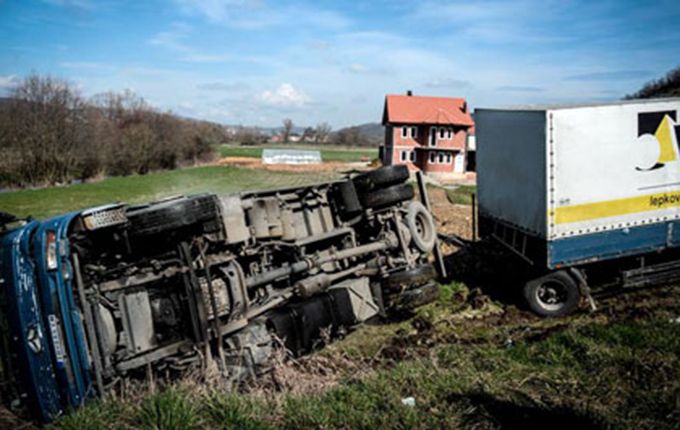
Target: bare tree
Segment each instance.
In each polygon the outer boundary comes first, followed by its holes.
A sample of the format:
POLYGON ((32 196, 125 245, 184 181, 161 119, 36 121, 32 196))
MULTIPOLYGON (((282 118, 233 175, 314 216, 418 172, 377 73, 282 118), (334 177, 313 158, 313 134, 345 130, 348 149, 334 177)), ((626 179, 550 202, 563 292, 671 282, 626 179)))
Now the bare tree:
POLYGON ((264 137, 261 130, 257 127, 248 127, 238 126, 234 135, 234 140, 238 142, 244 146, 248 146, 257 145, 263 143, 264 137))
POLYGON ((365 135, 361 131, 358 127, 348 127, 340 130, 334 134, 333 143, 339 146, 361 146, 367 144, 367 140, 365 135))
POLYGON ((217 145, 226 141, 228 137, 224 127, 211 123, 180 118, 169 112, 160 112, 130 91, 100 94, 87 101, 82 98, 74 86, 63 80, 32 75, 20 81, 9 93, 10 97, 0 105, 0 186, 20 186, 64 183, 76 178, 84 180, 95 176, 112 175, 142 174, 159 169, 172 169, 212 158, 217 145))
POLYGON ((21 184, 39 184, 43 183, 54 184, 70 180, 74 174, 80 152, 85 143, 85 121, 86 105, 76 89, 67 82, 62 80, 34 75, 30 75, 19 82, 17 86, 10 91, 11 100, 8 112, 10 127, 6 140, 8 144, 21 158, 17 168, 17 177, 21 184))
POLYGON ((292 119, 288 118, 287 118, 283 120, 284 131, 283 129, 283 141, 287 143, 290 141, 290 137, 294 126, 292 119))
POLYGON ((331 132, 332 128, 326 121, 316 125, 315 139, 316 143, 327 143, 331 132))

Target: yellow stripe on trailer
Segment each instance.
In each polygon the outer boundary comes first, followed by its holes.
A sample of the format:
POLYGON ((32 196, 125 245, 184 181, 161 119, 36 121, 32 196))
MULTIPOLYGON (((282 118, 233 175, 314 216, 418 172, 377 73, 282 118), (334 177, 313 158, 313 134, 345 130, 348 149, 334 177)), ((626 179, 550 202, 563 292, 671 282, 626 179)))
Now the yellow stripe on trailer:
POLYGON ((554 210, 554 216, 553 220, 554 224, 565 224, 623 215, 657 210, 672 207, 676 207, 680 206, 680 191, 652 194, 628 198, 576 205, 560 207, 554 210))

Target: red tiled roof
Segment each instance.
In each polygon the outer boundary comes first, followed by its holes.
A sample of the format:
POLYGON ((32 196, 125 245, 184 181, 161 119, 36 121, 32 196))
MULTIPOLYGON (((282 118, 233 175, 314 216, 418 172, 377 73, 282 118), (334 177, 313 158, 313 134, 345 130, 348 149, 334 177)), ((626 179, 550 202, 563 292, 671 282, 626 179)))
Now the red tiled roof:
POLYGON ((451 125, 474 126, 474 123, 470 115, 465 99, 459 98, 432 97, 426 96, 387 95, 383 117, 383 124, 390 123, 419 124, 446 124, 451 125))

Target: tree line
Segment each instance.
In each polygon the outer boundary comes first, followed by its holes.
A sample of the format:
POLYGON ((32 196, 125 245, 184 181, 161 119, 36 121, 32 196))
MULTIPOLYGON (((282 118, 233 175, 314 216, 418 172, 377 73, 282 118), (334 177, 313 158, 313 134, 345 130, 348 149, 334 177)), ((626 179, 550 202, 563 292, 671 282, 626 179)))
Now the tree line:
POLYGON ((624 99, 643 99, 659 97, 680 97, 680 66, 671 70, 663 77, 651 81, 645 84, 640 90, 635 93, 627 95, 624 99))
POLYGON ((109 92, 85 99, 74 85, 64 80, 47 76, 29 75, 10 88, 8 97, 0 100, 0 187, 19 187, 52 185, 107 176, 142 174, 155 170, 176 168, 211 159, 214 155, 216 145, 229 139, 226 131, 221 125, 178 117, 170 112, 162 112, 153 107, 142 98, 129 91, 121 93, 109 92))

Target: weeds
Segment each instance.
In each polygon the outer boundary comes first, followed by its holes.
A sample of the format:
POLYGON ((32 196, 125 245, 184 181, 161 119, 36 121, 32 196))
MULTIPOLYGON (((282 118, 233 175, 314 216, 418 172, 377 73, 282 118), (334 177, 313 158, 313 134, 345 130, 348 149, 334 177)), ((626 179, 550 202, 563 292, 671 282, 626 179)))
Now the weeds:
POLYGON ((203 419, 198 406, 200 403, 190 397, 188 393, 177 388, 172 387, 143 401, 137 410, 136 419, 136 427, 148 430, 190 430, 202 428, 203 419))
POLYGON ((367 429, 446 428, 481 429, 513 428, 532 429, 556 428, 601 429, 674 429, 680 419, 680 324, 674 322, 680 306, 643 313, 635 311, 613 323, 601 314, 576 316, 566 320, 539 320, 508 308, 503 315, 455 319, 469 310, 475 298, 461 283, 443 287, 444 295, 437 303, 421 308, 415 318, 377 326, 364 326, 349 337, 312 356, 287 365, 293 369, 278 371, 279 384, 252 387, 245 392, 228 393, 215 389, 187 390, 175 387, 137 401, 128 400, 97 402, 57 421, 53 428, 157 429, 228 428, 259 429, 350 428, 367 429), (402 398, 415 397, 415 407, 402 404, 402 398), (319 381, 327 385, 319 390, 319 381))

